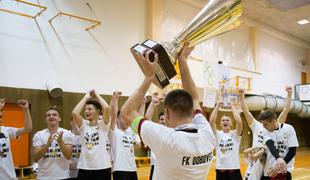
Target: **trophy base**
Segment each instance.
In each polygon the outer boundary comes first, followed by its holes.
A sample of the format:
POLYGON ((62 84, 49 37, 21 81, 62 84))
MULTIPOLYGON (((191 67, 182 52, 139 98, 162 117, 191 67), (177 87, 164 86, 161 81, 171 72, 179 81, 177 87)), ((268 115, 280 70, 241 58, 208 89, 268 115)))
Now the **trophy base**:
MULTIPOLYGON (((169 80, 175 76, 177 74, 173 64, 170 59, 168 54, 164 47, 159 43, 151 40, 147 40, 143 42, 144 43, 134 45, 134 46, 130 49, 136 60, 137 56, 136 51, 140 54, 142 54, 146 49, 150 49, 154 51, 154 52, 158 54, 158 61, 156 71, 156 79, 153 83, 161 89, 167 86, 170 82, 169 80)), ((140 64, 138 63, 139 66, 143 73, 145 74, 146 69, 140 64)), ((150 57, 150 61, 153 61, 152 57, 150 57)))

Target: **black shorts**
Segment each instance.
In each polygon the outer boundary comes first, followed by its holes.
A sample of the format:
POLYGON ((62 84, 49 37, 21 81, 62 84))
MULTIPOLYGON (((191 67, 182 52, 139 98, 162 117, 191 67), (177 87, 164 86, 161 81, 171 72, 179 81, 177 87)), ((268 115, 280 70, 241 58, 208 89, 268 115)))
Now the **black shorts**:
POLYGON ((241 169, 229 170, 218 170, 217 168, 216 173, 216 180, 242 180, 242 176, 240 170, 241 169))
MULTIPOLYGON (((292 180, 292 177, 290 172, 285 173, 287 174, 279 174, 274 178, 272 179, 283 180, 292 180)), ((271 180, 271 178, 270 177, 262 176, 261 180, 271 180)))
POLYGON ((136 171, 132 172, 126 171, 117 171, 113 172, 113 180, 138 180, 137 173, 136 171))
POLYGON ((78 178, 76 179, 81 180, 111 180, 111 168, 107 168, 109 169, 92 170, 79 169, 78 174, 78 178))

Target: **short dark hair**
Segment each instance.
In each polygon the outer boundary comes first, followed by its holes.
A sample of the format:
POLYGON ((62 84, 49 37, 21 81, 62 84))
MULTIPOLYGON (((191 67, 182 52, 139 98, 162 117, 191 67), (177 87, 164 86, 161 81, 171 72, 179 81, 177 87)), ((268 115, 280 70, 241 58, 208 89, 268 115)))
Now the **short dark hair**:
POLYGON ((185 116, 189 117, 193 115, 193 101, 192 97, 189 93, 184 90, 178 89, 177 89, 168 93, 165 98, 164 102, 164 106, 170 109, 176 113, 180 116, 185 116))
POLYGON ((98 109, 99 111, 99 115, 102 111, 102 107, 100 103, 98 101, 94 100, 88 100, 86 103, 86 105, 93 105, 97 111, 98 109))
POLYGON ((46 112, 51 111, 49 110, 53 110, 57 111, 58 115, 60 115, 60 112, 56 105, 52 106, 48 107, 48 108, 46 112))
POLYGON ((261 111, 259 115, 258 116, 258 120, 261 121, 265 121, 272 122, 270 121, 275 120, 277 119, 277 115, 275 114, 273 110, 269 109, 264 109, 266 110, 261 111))
POLYGON ((160 112, 158 116, 159 118, 164 115, 164 112, 160 112))

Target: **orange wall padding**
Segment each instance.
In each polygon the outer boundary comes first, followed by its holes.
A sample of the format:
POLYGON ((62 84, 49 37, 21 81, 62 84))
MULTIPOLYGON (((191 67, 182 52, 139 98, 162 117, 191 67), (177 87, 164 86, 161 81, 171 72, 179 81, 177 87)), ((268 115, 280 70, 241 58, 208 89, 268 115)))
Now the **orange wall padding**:
MULTIPOLYGON (((28 166, 29 164, 29 133, 27 133, 16 139, 11 140, 11 148, 15 167, 16 166, 28 166)), ((24 126, 24 114, 22 110, 17 104, 18 103, 6 103, 4 108, 3 115, 3 121, 2 125, 4 126, 15 127, 19 128, 24 126)))

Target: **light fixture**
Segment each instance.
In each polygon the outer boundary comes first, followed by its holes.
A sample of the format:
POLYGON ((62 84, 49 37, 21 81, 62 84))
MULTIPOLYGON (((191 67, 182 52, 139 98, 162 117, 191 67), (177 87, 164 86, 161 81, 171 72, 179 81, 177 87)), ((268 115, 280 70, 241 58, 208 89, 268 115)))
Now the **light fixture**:
POLYGON ((297 22, 297 23, 301 25, 308 24, 310 22, 306 19, 303 19, 297 22))
POLYGON ((54 80, 50 80, 46 81, 46 87, 50 96, 54 98, 57 98, 62 96, 63 95, 63 91, 57 80, 53 79, 54 80))

